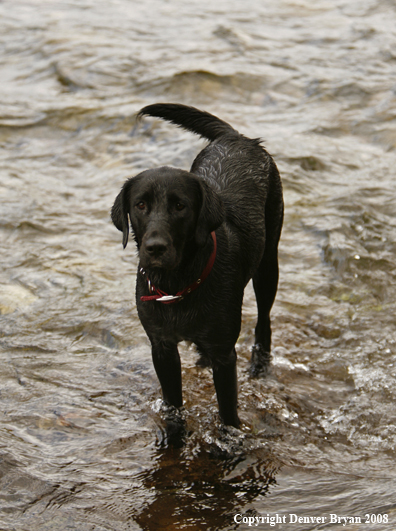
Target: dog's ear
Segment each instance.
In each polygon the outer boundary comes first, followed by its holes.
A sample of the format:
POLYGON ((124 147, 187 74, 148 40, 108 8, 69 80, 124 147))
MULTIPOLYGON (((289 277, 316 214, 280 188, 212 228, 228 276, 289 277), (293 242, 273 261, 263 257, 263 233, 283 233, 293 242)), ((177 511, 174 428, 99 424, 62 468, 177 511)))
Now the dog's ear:
POLYGON ((199 246, 204 246, 207 241, 209 234, 220 226, 223 222, 225 218, 225 214, 223 202, 216 191, 202 179, 198 180, 201 191, 201 208, 198 217, 196 229, 196 241, 199 246))
POLYGON ((124 250, 127 245, 129 234, 129 221, 128 217, 129 207, 129 194, 132 184, 132 179, 129 179, 124 185, 120 192, 116 198, 111 211, 111 218, 113 222, 117 229, 123 232, 123 244, 124 250))

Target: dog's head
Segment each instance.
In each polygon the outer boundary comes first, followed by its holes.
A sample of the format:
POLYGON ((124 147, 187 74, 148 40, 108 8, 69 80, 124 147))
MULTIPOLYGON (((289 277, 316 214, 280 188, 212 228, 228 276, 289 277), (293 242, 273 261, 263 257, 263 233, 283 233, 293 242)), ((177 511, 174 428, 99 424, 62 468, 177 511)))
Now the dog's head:
POLYGON ((167 167, 147 170, 126 181, 112 208, 111 215, 113 223, 123 234, 123 247, 127 246, 129 231, 129 219, 139 251, 141 265, 145 268, 175 269, 181 261, 186 244, 194 243, 199 246, 205 245, 211 232, 220 226, 224 219, 224 210, 222 202, 218 194, 207 182, 195 175, 186 171, 167 167))

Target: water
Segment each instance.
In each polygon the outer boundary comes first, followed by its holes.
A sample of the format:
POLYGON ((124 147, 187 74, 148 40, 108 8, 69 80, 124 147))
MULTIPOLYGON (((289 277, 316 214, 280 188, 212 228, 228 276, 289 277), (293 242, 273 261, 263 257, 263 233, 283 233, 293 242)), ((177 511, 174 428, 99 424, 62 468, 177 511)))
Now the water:
POLYGON ((396 354, 395 310, 396 206, 394 177, 396 138, 396 103, 395 4, 389 0, 301 0, 225 2, 90 0, 69 1, 7 0, 0 2, 1 81, 0 96, 1 218, 0 329, 0 530, 93 530, 250 529, 248 518, 261 517, 256 528, 299 531, 330 529, 394 529, 396 520, 395 414, 396 354), (132 247, 123 252, 120 233, 111 225, 108 212, 124 180, 146 168, 167 164, 187 168, 205 142, 168 124, 147 119, 136 129, 133 116, 142 106, 158 101, 173 101, 195 105, 219 116, 250 137, 260 136, 276 160, 284 180, 286 215, 280 250, 280 286, 273 312, 273 364, 267 379, 251 380, 247 374, 256 310, 251 286, 246 292, 242 333, 238 345, 241 431, 221 429, 210 371, 196 367, 194 347, 182 345, 185 412, 189 435, 182 449, 167 445, 163 412, 147 339, 137 319, 134 297, 136 257, 132 247), (355 523, 333 522, 330 515, 355 517, 355 523))

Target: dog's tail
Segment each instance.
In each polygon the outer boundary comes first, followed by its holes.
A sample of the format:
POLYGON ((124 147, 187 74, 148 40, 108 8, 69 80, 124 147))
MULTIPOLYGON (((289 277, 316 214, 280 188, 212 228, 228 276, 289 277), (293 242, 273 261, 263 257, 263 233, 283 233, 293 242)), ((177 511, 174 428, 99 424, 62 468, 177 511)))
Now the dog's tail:
POLYGON ((223 135, 230 134, 239 136, 239 133, 228 124, 210 113, 196 109, 196 108, 180 104, 159 103, 146 106, 137 115, 138 119, 145 115, 162 118, 171 122, 181 127, 197 134, 211 141, 215 140, 223 135))

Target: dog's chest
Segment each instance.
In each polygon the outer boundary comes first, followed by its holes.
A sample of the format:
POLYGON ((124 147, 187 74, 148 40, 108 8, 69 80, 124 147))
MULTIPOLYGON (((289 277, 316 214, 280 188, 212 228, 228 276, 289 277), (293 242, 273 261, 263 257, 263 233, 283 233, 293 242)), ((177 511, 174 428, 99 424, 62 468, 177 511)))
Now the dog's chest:
POLYGON ((169 304, 164 304, 158 301, 138 302, 137 308, 140 320, 149 338, 155 338, 160 341, 176 343, 184 340, 189 341, 196 341, 205 326, 205 320, 200 311, 198 312, 183 300, 182 301, 169 304))

